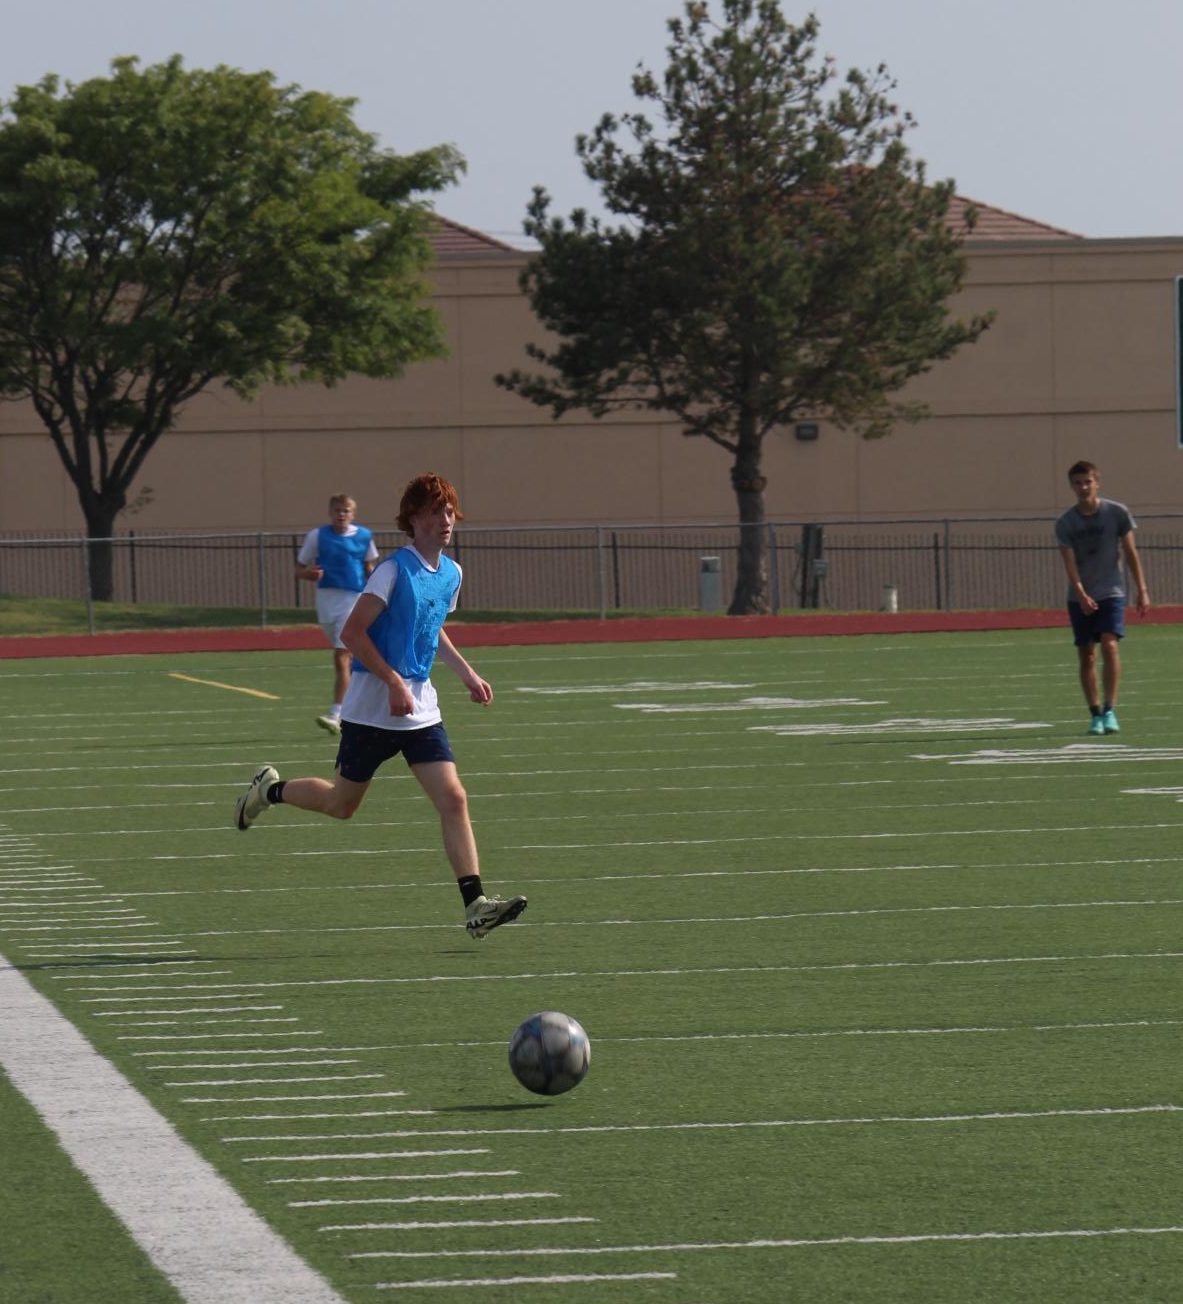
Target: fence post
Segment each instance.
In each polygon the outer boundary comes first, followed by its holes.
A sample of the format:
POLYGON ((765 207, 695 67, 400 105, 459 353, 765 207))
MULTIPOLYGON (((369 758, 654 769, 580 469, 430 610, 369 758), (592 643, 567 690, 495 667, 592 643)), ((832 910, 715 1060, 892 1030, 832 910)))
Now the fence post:
POLYGON ((951 544, 951 521, 945 517, 944 522, 944 550, 945 572, 944 578, 945 592, 945 610, 952 610, 952 591, 951 544))
POLYGON ((779 610, 779 568, 777 552, 777 542, 775 528, 773 522, 768 522, 769 578, 769 583, 771 599, 771 613, 777 615, 779 610))
POLYGON ((259 532, 257 542, 258 582, 259 586, 261 628, 267 628, 268 591, 266 574, 264 533, 259 532))
POLYGON ((87 629, 90 636, 95 634, 95 621, 90 572, 90 542, 89 537, 84 537, 81 541, 83 580, 87 617, 87 629))
POLYGON ((597 574, 599 615, 600 620, 606 620, 606 559, 604 547, 604 526, 596 525, 597 574))
POLYGON ((133 605, 137 604, 137 582, 136 565, 135 542, 136 534, 134 528, 128 533, 129 541, 128 547, 130 579, 130 598, 133 605))
POLYGON ((932 540, 934 571, 934 585, 935 607, 939 612, 942 608, 942 584, 940 538, 938 533, 934 531, 932 540))

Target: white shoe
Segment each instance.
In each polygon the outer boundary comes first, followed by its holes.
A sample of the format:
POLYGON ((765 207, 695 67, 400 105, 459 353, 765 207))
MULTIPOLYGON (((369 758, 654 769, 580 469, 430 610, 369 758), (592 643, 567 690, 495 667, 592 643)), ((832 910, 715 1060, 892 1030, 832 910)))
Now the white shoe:
POLYGON ((466 928, 470 936, 475 939, 484 938, 492 929, 515 920, 527 907, 527 898, 519 895, 506 900, 496 897, 488 897, 481 895, 466 908, 466 928))
POLYGON ((247 789, 237 800, 235 812, 235 821, 238 829, 244 831, 269 807, 266 794, 271 784, 279 780, 279 773, 271 765, 264 765, 256 773, 247 789))
POLYGON ((323 729, 335 736, 340 736, 341 732, 341 725, 340 718, 329 714, 316 716, 316 723, 323 729))

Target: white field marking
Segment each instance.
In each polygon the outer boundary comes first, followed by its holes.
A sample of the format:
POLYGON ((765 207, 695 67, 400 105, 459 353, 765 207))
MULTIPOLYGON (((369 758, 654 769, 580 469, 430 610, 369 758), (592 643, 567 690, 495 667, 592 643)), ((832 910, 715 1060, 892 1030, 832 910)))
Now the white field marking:
POLYGON ((569 695, 594 695, 642 692, 671 692, 745 689, 755 687, 750 683, 711 681, 633 681, 621 684, 540 686, 517 686, 513 691, 524 694, 564 696, 569 695))
MULTIPOLYGON (((149 940, 130 942, 119 941, 120 949, 149 949, 155 947, 174 947, 183 945, 183 937, 177 934, 173 934, 166 937, 154 938, 149 940)), ((113 945, 107 938, 83 942, 61 943, 55 944, 60 948, 64 948, 68 950, 92 950, 113 945)), ((58 953, 64 954, 64 950, 58 953)), ((169 956, 164 958, 173 959, 169 956)))
POLYGON ((188 977, 197 976, 206 977, 231 974, 233 970, 203 969, 196 969, 191 966, 210 963, 209 961, 177 960, 170 957, 167 963, 177 965, 176 969, 167 969, 158 964, 143 965, 142 961, 139 968, 125 971, 113 968, 95 974, 88 971, 79 973, 51 975, 53 980, 70 982, 91 981, 106 979, 118 980, 166 977, 188 977))
POLYGON ((171 1125, 7 961, 0 957, 0 1005, 4 1012, 5 1035, 0 1042, 0 1064, 130 1234, 188 1304, 344 1304, 340 1296, 289 1248, 205 1161, 181 1140, 171 1125))
MULTIPOLYGON (((661 872, 630 872, 615 874, 590 874, 546 876, 534 875, 514 880, 522 883, 619 882, 684 878, 737 878, 757 876, 809 875, 993 869, 1036 869, 1167 864, 1177 865, 1177 856, 1153 857, 1090 858, 1086 860, 981 862, 947 862, 854 866, 807 866, 746 869, 673 870, 661 872)), ((412 883, 311 884, 262 887, 203 889, 168 889, 126 894, 130 896, 163 896, 285 893, 299 892, 409 891, 438 886, 438 881, 412 883)), ((93 978, 91 974, 53 975, 58 980, 76 980, 93 978)), ((343 859, 354 853, 341 851, 338 858, 343 859)), ((293 857, 306 853, 292 852, 293 857)))
MULTIPOLYGON (((264 1184, 270 1185, 285 1184, 347 1184, 389 1182, 411 1182, 461 1179, 465 1180, 504 1177, 521 1177, 521 1170, 482 1170, 470 1169, 451 1172, 399 1174, 327 1176, 288 1177, 264 1179, 264 1184)), ((366 1159, 370 1156, 355 1156, 344 1155, 329 1157, 342 1160, 354 1158, 366 1159)))
MULTIPOLYGON (((284 1075, 276 1077, 259 1077, 204 1080, 168 1081, 160 1085, 190 1089, 197 1087, 224 1087, 246 1085, 285 1084, 312 1082, 332 1082, 382 1079, 386 1075, 378 1072, 371 1073, 308 1075, 284 1075)), ((409 1113, 432 1113, 436 1111, 399 1111, 409 1113)), ((224 1069, 233 1066, 216 1066, 224 1069)))
MULTIPOLYGON (((309 1035, 325 1035, 323 1030, 289 1030, 284 1031, 212 1033, 162 1034, 125 1034, 117 1036, 116 1040, 134 1042, 146 1042, 202 1041, 251 1038, 282 1038, 303 1037, 309 1035)), ((144 1052, 134 1052, 139 1055, 144 1052)))
MULTIPOLYGON (((839 697, 812 699, 799 699, 791 697, 754 696, 727 703, 657 703, 651 702, 631 703, 614 703, 616 710, 634 711, 644 714, 705 714, 753 711, 812 709, 852 706, 866 707, 888 705, 885 700, 868 700, 852 697, 839 697)), ((832 726, 821 726, 826 729, 832 726)))
MULTIPOLYGON (((197 1048, 193 1049, 167 1048, 135 1051, 131 1052, 133 1058, 167 1057, 177 1059, 182 1056, 244 1055, 249 1054, 267 1055, 316 1054, 337 1052, 340 1048, 333 1046, 287 1046, 280 1048, 256 1047, 240 1047, 226 1049, 215 1049, 197 1048)), ((271 1035, 290 1035, 309 1036, 309 1032, 271 1035)), ((150 1065, 149 1068, 170 1067, 167 1065, 150 1065)), ((181 1068, 186 1067, 183 1063, 177 1063, 174 1067, 181 1068)))
MULTIPOLYGON (((318 1058, 302 1060, 252 1060, 237 1062, 225 1062, 192 1064, 176 1063, 143 1065, 149 1072, 233 1070, 237 1069, 290 1067, 295 1068, 346 1066, 361 1063, 357 1058, 318 1058)), ((290 1053, 291 1048, 277 1053, 290 1053)), ((245 1053, 241 1050, 235 1053, 245 1053)))
MULTIPOLYGON (((822 1039, 846 1037, 950 1036, 995 1034, 999 1035, 1079 1031, 1109 1031, 1181 1026, 1183 1019, 1137 1019, 1051 1024, 919 1026, 915 1027, 803 1029, 725 1033, 646 1034, 635 1036, 615 1036, 598 1034, 596 1042, 631 1043, 753 1041, 791 1039, 822 1039)), ((344 1048, 356 1051, 418 1051, 432 1049, 453 1049, 503 1045, 504 1038, 498 1039, 385 1044, 344 1048)), ((323 1139, 343 1138, 353 1134, 328 1134, 323 1139)), ((371 1131, 368 1136, 398 1135, 371 1131)))
MULTIPOLYGON (((164 990, 191 989, 218 990, 218 994, 216 999, 256 999, 259 995, 262 984, 250 984, 251 990, 245 991, 237 990, 225 991, 217 989, 228 987, 241 987, 241 984, 181 984, 164 990)), ((154 993, 149 995, 139 996, 98 996, 81 998, 81 1004, 128 1004, 143 1001, 190 1001, 197 998, 189 995, 171 997, 154 993)))
POLYGON ((599 1274, 553 1274, 541 1276, 517 1276, 500 1278, 436 1279, 405 1282, 385 1282, 375 1283, 374 1289, 391 1290, 471 1287, 498 1287, 510 1285, 557 1285, 650 1280, 677 1280, 677 1273, 651 1271, 647 1272, 599 1274))
POLYGON ((439 1220, 433 1221, 419 1220, 325 1225, 317 1228, 318 1232, 397 1230, 445 1230, 465 1228, 489 1228, 515 1226, 540 1226, 595 1223, 598 1219, 586 1216, 557 1216, 548 1218, 439 1220))
POLYGON ((393 1197, 331 1198, 288 1202, 289 1208, 308 1208, 337 1206, 402 1205, 432 1203, 477 1203, 562 1198, 558 1192, 546 1191, 523 1191, 492 1194, 449 1195, 424 1195, 393 1197))
MULTIPOLYGON (((715 838, 681 839, 620 840, 583 843, 518 844, 517 850, 537 850, 546 851, 610 849, 631 847, 732 844, 754 842, 788 842, 822 840, 875 840, 921 838, 931 841, 943 837, 982 837, 1006 835, 1028 835, 1052 833, 1070 833, 1159 829, 1172 829, 1183 827, 1183 821, 1144 822, 1129 824, 1083 825, 942 830, 921 830, 894 832, 881 831, 866 833, 808 833, 755 835, 715 838)), ((185 934, 185 936, 198 936, 202 934, 185 934)))
POLYGON ((223 1013, 249 1011, 273 1011, 285 1008, 280 1004, 265 1004, 263 1005, 229 1006, 197 1006, 186 1009, 91 1011, 95 1018, 124 1018, 130 1015, 159 1014, 179 1015, 181 1016, 198 1013, 223 1013))
POLYGON ((278 695, 263 691, 206 679, 198 678, 178 672, 166 672, 168 677, 190 683, 206 686, 210 686, 225 690, 232 691, 264 699, 276 701, 281 700, 278 695))
MULTIPOLYGON (((1089 1238, 1183 1233, 1183 1226, 1129 1227, 1001 1232, 908 1234, 902 1235, 832 1237, 828 1238, 761 1239, 745 1241, 686 1242, 603 1246, 496 1248, 442 1251, 362 1251, 347 1256, 356 1259, 390 1258, 407 1259, 436 1259, 440 1258, 592 1255, 626 1253, 644 1254, 727 1250, 782 1249, 830 1246, 914 1244, 940 1242, 965 1242, 1089 1238)), ((375 1288, 403 1288, 416 1283, 375 1283, 375 1288)))
MULTIPOLYGON (((250 1024, 295 1023, 299 1021, 296 1016, 285 1016, 287 1017, 235 1018, 201 1019, 191 1021, 187 1026, 238 1024, 250 1024)), ((182 1026, 182 1020, 144 1020, 126 1023, 117 1026, 145 1027, 169 1027, 182 1026)))
POLYGON ((1183 1104, 1158 1104, 1142 1106, 1050 1109, 1031 1111, 998 1111, 941 1115, 903 1116, 892 1115, 760 1120, 637 1124, 563 1125, 547 1128, 469 1128, 408 1130, 403 1133, 406 1138, 509 1136, 534 1136, 548 1138, 563 1134, 598 1134, 648 1132, 695 1132, 765 1130, 826 1127, 921 1126, 972 1123, 1020 1122, 1057 1118, 1086 1119, 1183 1113, 1183 1104))
POLYGON ((269 987, 306 987, 441 984, 502 981, 507 982, 614 977, 682 977, 698 975, 716 976, 749 973, 767 974, 787 972, 850 972, 866 970, 1093 962, 1183 958, 1183 951, 1157 951, 1153 952, 1085 953, 1058 955, 1035 955, 887 961, 855 961, 798 965, 694 966, 649 969, 540 971, 497 974, 492 973, 345 978, 273 980, 262 985, 269 987))
POLYGON ((140 921, 130 920, 123 920, 116 922, 102 922, 94 920, 45 922, 34 924, 23 923, 18 926, 6 928, 6 932, 17 933, 66 933, 84 930, 93 932, 99 929, 113 931, 160 927, 156 922, 144 919, 141 915, 140 921))
POLYGON ((1075 743, 1056 748, 1021 750, 999 749, 987 749, 969 753, 939 754, 918 754, 909 759, 927 761, 946 761, 955 765, 969 765, 1056 764, 1176 761, 1183 759, 1183 747, 1141 748, 1115 743, 1099 744, 1075 743))
MULTIPOLYGON (((1143 900, 1101 900, 1020 904, 958 905, 769 913, 755 915, 581 920, 580 927, 593 927, 717 925, 725 923, 780 922, 788 920, 819 918, 852 918, 891 915, 1003 911, 1028 911, 1091 908, 1157 907, 1183 905, 1183 899, 1147 899, 1143 900)), ((269 935, 291 935, 307 933, 330 934, 450 930, 456 926, 450 923, 426 923, 422 924, 384 924, 306 928, 227 930, 211 930, 195 932, 189 937, 213 937, 269 935)), ((571 920, 544 920, 515 925, 520 928, 569 928, 571 920)), ((179 1000, 194 999, 190 997, 113 997, 109 998, 85 998, 89 1001, 179 1000)), ((187 984, 199 989, 201 984, 187 984)))
POLYGON ((855 736, 906 733, 956 733, 998 729, 1015 730, 1032 730, 1049 729, 1055 726, 1047 722, 1022 722, 1007 718, 948 718, 916 717, 912 718, 895 718, 874 722, 850 724, 837 722, 801 724, 784 724, 748 726, 748 732, 770 733, 782 736, 855 736))
MULTIPOLYGON (((112 802, 104 804, 92 805, 73 804, 69 805, 41 805, 23 808, 5 808, 4 815, 35 814, 46 814, 66 812, 106 812, 151 809, 162 809, 173 806, 177 803, 169 801, 137 803, 112 802)), ((211 801, 189 799, 184 802, 186 808, 211 807, 220 803, 211 801)))
MULTIPOLYGON (((246 1114, 227 1114, 215 1116, 204 1116, 200 1122, 287 1121, 332 1119, 346 1119, 350 1120, 375 1117, 385 1118, 399 1116, 435 1116, 439 1111, 431 1109, 396 1109, 392 1110, 366 1111, 353 1110, 300 1113, 246 1114)), ((256 1081, 304 1081, 335 1080, 327 1077, 326 1079, 261 1079, 256 1081)), ((379 1074, 353 1076, 382 1077, 379 1074)), ((165 1084, 170 1085, 186 1085, 182 1084, 165 1084)), ((404 1133, 409 1136, 414 1134, 404 1133)))
POLYGON ((304 1102, 319 1101, 364 1100, 403 1097, 407 1094, 403 1089, 371 1092, 276 1095, 258 1096, 218 1096, 184 1097, 181 1103, 268 1103, 298 1101, 304 1102))
MULTIPOLYGON (((269 1144, 286 1141, 305 1141, 353 1139, 368 1140, 386 1137, 386 1132, 357 1132, 351 1133, 317 1134, 280 1134, 270 1133, 251 1136, 227 1137, 219 1138, 225 1144, 241 1144, 265 1142, 269 1144)), ((417 1149, 392 1152, 393 1157, 404 1158, 490 1154, 491 1147, 476 1147, 454 1148, 417 1149)), ((347 1154, 337 1157, 346 1158, 354 1157, 347 1154)))

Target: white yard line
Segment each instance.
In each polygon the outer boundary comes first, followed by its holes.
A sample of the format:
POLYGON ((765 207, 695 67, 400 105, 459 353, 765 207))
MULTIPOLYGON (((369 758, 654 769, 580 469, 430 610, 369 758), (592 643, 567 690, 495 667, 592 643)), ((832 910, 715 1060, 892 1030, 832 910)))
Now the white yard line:
POLYGON ((343 1304, 342 1297, 283 1241, 129 1083, 19 972, 0 956, 0 1011, 6 1032, 0 1042, 0 1065, 60 1141, 67 1153, 145 1252, 189 1304, 343 1304))

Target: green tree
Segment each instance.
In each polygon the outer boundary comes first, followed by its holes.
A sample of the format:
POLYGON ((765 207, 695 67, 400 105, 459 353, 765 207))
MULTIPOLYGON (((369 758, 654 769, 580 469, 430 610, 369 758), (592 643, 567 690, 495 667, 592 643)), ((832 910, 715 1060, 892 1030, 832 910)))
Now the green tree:
MULTIPOLYGON (((0 115, 0 397, 31 400, 77 491, 89 536, 107 541, 145 459, 189 399, 217 381, 246 398, 266 382, 335 382, 350 373, 394 377, 407 362, 444 353, 442 327, 424 300, 430 214, 422 195, 452 183, 465 164, 453 147, 441 146, 402 157, 382 149, 352 121, 353 101, 276 84, 272 75, 230 69, 188 70, 177 57, 142 70, 133 57, 114 61, 110 76, 63 88, 55 76, 17 90, 0 115)), ((112 595, 112 545, 107 542, 91 549, 91 592, 99 600, 112 595)))
POLYGON ((762 442, 769 429, 821 414, 870 438, 924 414, 919 405, 894 397, 909 379, 979 336, 989 319, 953 320, 947 304, 964 276, 959 240, 947 221, 953 182, 931 184, 903 141, 913 121, 889 100, 894 87, 883 67, 870 74, 852 70, 839 82, 832 63, 816 55, 817 19, 791 25, 775 0, 722 0, 722 21, 713 22, 706 3, 687 3, 684 18, 670 20, 669 63, 662 82, 641 67, 632 80, 634 96, 657 107, 659 126, 639 112, 604 116, 592 134, 576 139, 584 171, 601 189, 605 208, 624 221, 609 226, 577 209, 567 221, 550 215, 546 190, 536 188, 524 227, 540 248, 522 274, 522 286, 539 320, 558 342, 526 349, 544 370, 499 375, 498 383, 559 415, 578 408, 600 417, 617 408, 649 408, 677 414, 685 434, 705 437, 729 452, 739 523, 738 577, 730 613, 759 613, 769 609, 762 442))

